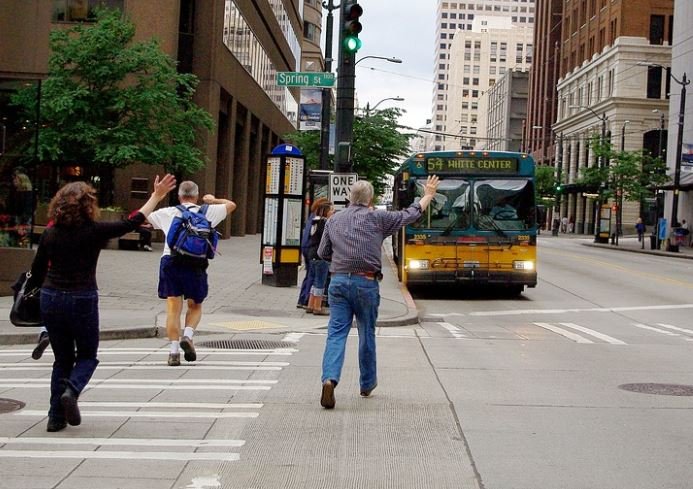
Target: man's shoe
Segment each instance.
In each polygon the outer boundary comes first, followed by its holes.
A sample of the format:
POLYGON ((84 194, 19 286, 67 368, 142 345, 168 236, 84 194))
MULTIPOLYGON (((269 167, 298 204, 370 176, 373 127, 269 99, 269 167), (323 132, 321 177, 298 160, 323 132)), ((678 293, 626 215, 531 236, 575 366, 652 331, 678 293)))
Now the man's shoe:
POLYGON ((77 426, 81 424, 81 414, 78 406, 77 397, 70 387, 66 387, 65 392, 61 396, 60 400, 64 411, 67 423, 73 426, 77 426))
POLYGON ((363 389, 360 391, 360 395, 363 397, 369 397, 374 389, 377 387, 377 382, 369 389, 363 389))
POLYGON ((152 247, 148 245, 144 245, 143 248, 144 251, 148 251, 149 252, 153 251, 152 247))
POLYGON ((186 361, 191 362, 196 361, 196 353, 194 345, 192 339, 184 335, 180 342, 180 346, 184 352, 184 357, 186 361))
POLYGON ((180 358, 180 354, 178 353, 170 353, 168 359, 168 365, 171 366, 179 366, 181 365, 180 358))
POLYGON ((68 423, 64 420, 60 421, 55 419, 49 418, 47 425, 46 431, 49 432, 57 432, 62 430, 66 428, 67 424, 68 423))
POLYGON ((50 343, 48 333, 44 331, 40 335, 36 346, 32 352, 32 357, 35 361, 41 358, 45 350, 50 343))
POLYGON ((336 403, 334 393, 334 383, 330 380, 326 380, 322 386, 322 390, 320 403, 323 408, 327 409, 333 409, 336 403))

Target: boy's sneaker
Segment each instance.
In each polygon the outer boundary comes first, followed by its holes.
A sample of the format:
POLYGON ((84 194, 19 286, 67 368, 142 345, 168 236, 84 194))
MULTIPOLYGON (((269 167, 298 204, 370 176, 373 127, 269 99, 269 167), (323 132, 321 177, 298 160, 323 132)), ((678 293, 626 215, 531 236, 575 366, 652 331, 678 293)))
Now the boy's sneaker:
POLYGON ((179 366, 181 365, 180 358, 180 354, 178 353, 170 353, 168 359, 168 365, 171 366, 179 366))
POLYGON ((144 245, 142 249, 149 252, 153 251, 152 247, 148 245, 144 245))
POLYGON ((34 360, 37 360, 41 358, 45 350, 50 343, 48 333, 44 331, 39 336, 38 342, 31 355, 34 360))
POLYGON ((196 353, 194 345, 192 339, 184 335, 180 342, 180 346, 184 353, 184 357, 186 361, 191 362, 196 361, 196 353))

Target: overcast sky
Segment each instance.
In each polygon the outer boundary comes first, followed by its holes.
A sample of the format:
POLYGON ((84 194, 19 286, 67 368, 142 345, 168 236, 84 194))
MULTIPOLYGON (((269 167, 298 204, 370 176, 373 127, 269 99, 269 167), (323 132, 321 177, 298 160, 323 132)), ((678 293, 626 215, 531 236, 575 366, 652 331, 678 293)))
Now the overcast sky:
MULTIPOLYGON (((402 65, 376 59, 365 59, 356 66, 356 89, 359 106, 363 108, 370 102, 371 107, 386 97, 403 97, 405 101, 386 101, 379 105, 378 109, 397 106, 407 111, 400 120, 400 124, 416 128, 422 127, 431 116, 431 106, 434 70, 434 47, 436 0, 358 0, 364 11, 361 21, 363 29, 360 35, 363 45, 357 54, 357 60, 365 56, 395 57, 403 60, 402 65)), ((334 17, 334 37, 336 42, 339 34, 339 8, 333 11, 334 17)), ((337 59, 337 43, 332 56, 337 59)), ((337 63, 332 66, 335 73, 337 63)), ((328 13, 324 10, 324 19, 328 13)))

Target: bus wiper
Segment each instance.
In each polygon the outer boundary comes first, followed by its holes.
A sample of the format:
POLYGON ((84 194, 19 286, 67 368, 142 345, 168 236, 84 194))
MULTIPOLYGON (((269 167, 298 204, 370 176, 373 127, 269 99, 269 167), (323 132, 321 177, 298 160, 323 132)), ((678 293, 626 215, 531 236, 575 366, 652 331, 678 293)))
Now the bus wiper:
POLYGON ((450 234, 452 230, 456 227, 461 216, 457 216, 444 230, 441 234, 441 236, 446 236, 450 234))
POLYGON ((508 236, 498 225, 495 221, 494 219, 489 216, 480 216, 484 218, 485 223, 490 223, 490 224, 493 229, 499 236, 507 238, 508 236))

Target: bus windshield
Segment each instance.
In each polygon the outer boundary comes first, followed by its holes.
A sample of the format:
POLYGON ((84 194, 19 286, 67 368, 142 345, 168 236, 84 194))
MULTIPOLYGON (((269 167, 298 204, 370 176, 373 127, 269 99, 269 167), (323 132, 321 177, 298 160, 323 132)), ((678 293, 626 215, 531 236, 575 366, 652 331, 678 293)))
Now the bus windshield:
MULTIPOLYGON (((418 228, 440 229, 444 230, 449 228, 462 229, 468 228, 471 222, 470 203, 470 194, 471 184, 469 180, 458 178, 442 178, 436 193, 424 217, 411 226, 418 228)), ((418 199, 423 196, 426 180, 417 180, 415 193, 418 199)))
POLYGON ((474 181, 474 207, 475 211, 473 221, 475 227, 480 230, 527 230, 533 226, 534 217, 534 191, 532 181, 528 179, 487 179, 474 181))

